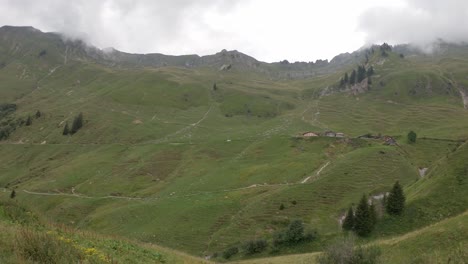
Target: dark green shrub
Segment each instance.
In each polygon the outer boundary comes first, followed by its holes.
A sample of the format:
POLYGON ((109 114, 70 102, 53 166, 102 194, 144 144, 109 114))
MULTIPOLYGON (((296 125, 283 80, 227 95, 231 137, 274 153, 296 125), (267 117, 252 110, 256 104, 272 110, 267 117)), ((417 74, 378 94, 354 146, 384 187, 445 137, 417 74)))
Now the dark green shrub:
POLYGON ((236 255, 239 251, 238 247, 232 247, 230 248, 229 248, 224 251, 223 251, 222 255, 224 259, 229 259, 233 256, 236 255))
POLYGON ((415 143, 417 138, 417 134, 413 131, 410 131, 407 136, 408 142, 411 143, 415 143))
POLYGON ((355 246, 355 240, 353 236, 344 238, 336 242, 328 247, 323 254, 319 256, 317 260, 319 264, 375 264, 380 263, 379 258, 381 254, 381 250, 377 247, 374 246, 368 247, 355 246))
POLYGON ((267 241, 263 239, 258 239, 260 240, 251 240, 245 243, 243 247, 244 250, 246 254, 251 254, 260 253, 266 249, 268 245, 267 241))
POLYGON ((387 198, 386 197, 386 202, 385 204, 386 208, 386 212, 391 215, 401 215, 404 209, 405 205, 405 198, 402 187, 401 186, 398 181, 394 184, 394 185, 387 198))

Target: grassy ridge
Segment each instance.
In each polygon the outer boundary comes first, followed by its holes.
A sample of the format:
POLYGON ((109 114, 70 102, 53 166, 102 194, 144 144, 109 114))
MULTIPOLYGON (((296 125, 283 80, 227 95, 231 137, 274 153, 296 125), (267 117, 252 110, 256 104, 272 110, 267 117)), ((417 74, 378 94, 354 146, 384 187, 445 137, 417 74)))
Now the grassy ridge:
POLYGON ((19 49, 27 55, 20 57, 3 46, 2 59, 9 63, 0 70, 0 103, 17 103, 15 118, 24 118, 38 110, 44 114, 29 126, 20 126, 7 140, 0 143, 0 187, 17 189, 16 201, 50 221, 105 234, 114 234, 179 249, 200 256, 222 251, 227 247, 258 237, 269 239, 292 219, 303 218, 308 228, 317 228, 321 235, 320 242, 285 251, 292 253, 320 250, 341 233, 338 221, 346 208, 363 194, 377 194, 387 191, 396 179, 404 184, 408 195, 408 211, 401 219, 384 218, 372 238, 401 235, 466 211, 466 192, 460 174, 467 149, 457 141, 468 138, 468 112, 464 109, 457 87, 466 84, 462 73, 466 66, 463 59, 402 59, 395 53, 384 59, 376 53, 370 60, 376 71, 369 92, 355 95, 345 92, 323 95, 323 91, 335 85, 344 72, 301 80, 273 81, 263 74, 235 71, 222 72, 207 68, 188 69, 165 67, 156 69, 107 67, 87 59, 71 60, 63 65, 63 51, 49 51, 50 56, 37 57, 36 49, 19 49), (328 129, 345 133, 349 139, 324 138, 300 139, 295 136, 306 131, 323 132, 328 129), (62 136, 62 128, 82 111, 85 121, 84 128, 72 136, 62 136), (382 141, 353 138, 368 133, 395 136, 400 146, 384 146, 382 141), (415 130, 420 138, 413 146, 405 143, 408 130, 415 130), (429 168, 427 177, 419 178, 418 167, 429 168), (445 195, 451 199, 441 200, 438 195, 445 195), (285 210, 279 210, 280 204, 285 204, 285 210), (421 139, 421 137, 435 138, 444 140, 421 139))

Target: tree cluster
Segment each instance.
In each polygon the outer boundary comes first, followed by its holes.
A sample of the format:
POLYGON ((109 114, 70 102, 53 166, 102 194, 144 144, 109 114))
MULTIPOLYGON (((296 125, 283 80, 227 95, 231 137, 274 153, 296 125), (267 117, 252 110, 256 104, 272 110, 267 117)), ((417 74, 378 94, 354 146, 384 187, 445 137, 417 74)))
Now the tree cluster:
POLYGON ((297 244, 304 241, 309 241, 314 240, 317 236, 317 232, 313 231, 306 233, 302 220, 293 220, 286 229, 276 233, 273 239, 273 245, 277 247, 283 245, 292 245, 297 244))
MULTIPOLYGON (((363 195, 355 211, 354 211, 352 205, 348 210, 342 224, 343 231, 354 231, 359 236, 368 236, 373 230, 378 220, 377 212, 374 201, 369 204, 367 195, 363 195)), ((383 199, 383 206, 385 207, 385 211, 390 215, 401 215, 405 206, 405 197, 401 186, 398 181, 393 186, 387 197, 386 194, 383 199)))
POLYGON ((342 225, 342 228, 347 231, 354 231, 357 235, 362 236, 366 236, 370 234, 373 230, 377 221, 377 213, 374 204, 369 205, 367 196, 363 195, 357 207, 355 213, 352 207, 349 208, 345 218, 342 225))
POLYGON ((62 133, 64 135, 72 135, 82 128, 83 124, 83 115, 81 112, 74 118, 71 129, 69 127, 68 122, 66 122, 62 133))
POLYGON ((354 68, 350 75, 348 75, 347 71, 344 76, 340 79, 340 87, 344 87, 348 85, 354 85, 357 83, 361 83, 365 78, 369 78, 374 74, 374 70, 372 65, 370 67, 366 69, 367 68, 363 65, 359 65, 356 71, 354 68))
POLYGON ((12 116, 10 115, 16 111, 16 104, 0 104, 0 140, 7 139, 11 134, 11 133, 15 131, 18 126, 22 126, 25 122, 22 118, 16 119, 12 116))
MULTIPOLYGON (((302 220, 294 220, 289 223, 288 227, 274 234, 273 240, 270 248, 271 252, 275 252, 279 251, 281 247, 286 246, 293 246, 303 242, 315 240, 318 236, 317 231, 306 232, 302 220)), ((229 259, 236 254, 240 253, 241 248, 243 255, 250 255, 260 253, 268 249, 270 244, 266 239, 253 239, 239 245, 230 247, 223 251, 221 255, 225 259, 229 259)), ((219 254, 216 253, 212 256, 216 256, 219 254)))

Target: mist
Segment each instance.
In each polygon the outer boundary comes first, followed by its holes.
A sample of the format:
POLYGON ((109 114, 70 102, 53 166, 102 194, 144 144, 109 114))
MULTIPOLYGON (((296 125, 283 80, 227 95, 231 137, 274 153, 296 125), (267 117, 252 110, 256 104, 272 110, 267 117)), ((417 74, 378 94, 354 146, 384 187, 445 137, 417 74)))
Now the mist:
POLYGON ((397 7, 376 7, 367 9, 359 18, 359 30, 365 33, 365 40, 367 44, 387 42, 391 44, 412 44, 423 49, 425 51, 431 51, 432 43, 439 40, 454 43, 468 42, 468 1, 464 0, 407 0, 404 5, 397 7))
POLYGON ((213 32, 203 25, 203 18, 206 12, 212 12, 223 13, 235 7, 238 1, 216 0, 203 0, 199 1, 183 0, 160 1, 144 0, 133 1, 129 0, 119 0, 99 1, 77 0, 66 1, 58 0, 0 0, 1 11, 0 22, 4 24, 9 24, 23 26, 33 26, 44 31, 51 31, 63 33, 66 37, 79 39, 101 48, 114 47, 119 49, 138 53, 155 52, 170 46, 175 53, 183 54, 189 52, 184 43, 191 42, 193 48, 197 50, 202 45, 190 36, 190 31, 194 31, 206 38, 211 38, 218 32, 213 32))

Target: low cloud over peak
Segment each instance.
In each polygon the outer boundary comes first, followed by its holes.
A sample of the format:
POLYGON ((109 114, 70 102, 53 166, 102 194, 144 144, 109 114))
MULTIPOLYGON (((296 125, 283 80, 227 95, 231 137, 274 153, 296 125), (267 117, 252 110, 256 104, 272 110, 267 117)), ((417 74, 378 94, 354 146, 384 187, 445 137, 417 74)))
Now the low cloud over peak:
POLYGON ((468 1, 464 0, 407 0, 405 5, 397 7, 376 7, 368 9, 360 16, 359 29, 366 34, 366 43, 374 43, 389 42, 394 44, 411 43, 421 47, 427 47, 433 42, 439 39, 449 42, 459 43, 468 41, 468 1))

